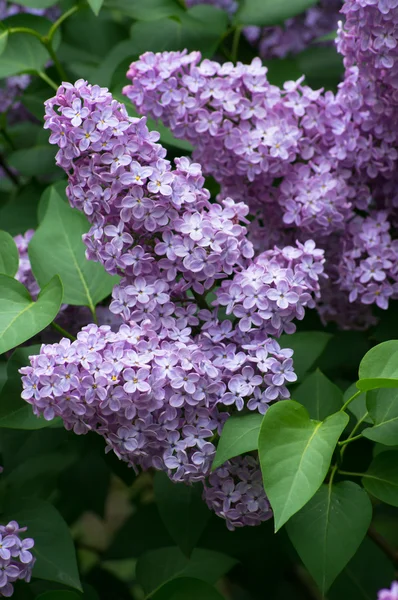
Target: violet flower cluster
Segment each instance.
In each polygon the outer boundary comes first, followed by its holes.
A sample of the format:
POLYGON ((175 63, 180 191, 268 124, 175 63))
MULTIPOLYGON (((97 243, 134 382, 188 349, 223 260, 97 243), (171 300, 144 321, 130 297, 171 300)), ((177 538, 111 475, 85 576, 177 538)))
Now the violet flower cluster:
POLYGON ((398 582, 393 582, 390 589, 383 589, 378 592, 378 599, 376 600, 398 600, 398 582))
MULTIPOLYGON (((227 197, 213 204, 205 187, 200 165, 185 158, 176 159, 174 170, 158 140, 159 134, 148 131, 145 118, 132 118, 107 90, 80 80, 74 86, 64 82, 55 97, 46 103, 45 127, 51 130, 50 141, 59 145, 57 163, 66 170, 69 180, 67 192, 71 204, 85 213, 93 225, 85 237, 88 258, 101 262, 109 272, 123 276, 113 292, 111 310, 125 321, 115 333, 107 326, 88 325, 79 332, 75 343, 65 339, 56 344, 42 346, 40 355, 31 357, 31 365, 22 369, 23 398, 32 404, 34 412, 50 420, 60 415, 66 427, 81 435, 94 430, 105 438, 107 447, 133 467, 163 469, 173 481, 207 481, 215 453, 215 444, 227 418, 238 410, 265 412, 270 402, 289 397, 286 384, 295 380, 291 349, 282 349, 270 335, 293 330, 293 316, 302 317, 305 306, 312 306, 319 289, 319 280, 323 272, 323 254, 312 241, 292 247, 271 250, 253 260, 254 248, 247 238, 247 205, 227 197), (234 295, 233 310, 240 320, 223 319, 220 306, 228 292, 234 295), (212 307, 206 299, 213 288, 217 289, 212 307)), ((210 505, 233 527, 260 522, 271 515, 264 492, 257 489, 261 476, 258 462, 245 458, 242 464, 233 460, 230 469, 241 495, 229 512, 210 489, 225 472, 216 472, 204 491, 210 505), (253 499, 250 486, 257 490, 253 499)))
POLYGON ((31 269, 31 265, 28 253, 28 245, 36 230, 30 229, 23 234, 20 234, 14 237, 14 241, 17 247, 19 255, 19 261, 18 270, 15 276, 16 279, 25 286, 33 298, 37 297, 40 289, 31 269))
POLYGON ((27 529, 26 527, 20 527, 16 521, 11 521, 6 525, 0 525, 0 597, 8 597, 12 596, 14 589, 13 584, 18 580, 30 581, 35 559, 30 551, 34 546, 34 540, 31 538, 22 538, 20 533, 24 533, 27 529))
POLYGON ((320 313, 324 321, 335 318, 337 305, 347 307, 352 301, 358 312, 347 308, 347 321, 342 326, 356 326, 355 313, 362 314, 364 327, 372 322, 372 314, 365 308, 372 303, 386 309, 390 298, 398 298, 394 268, 395 249, 384 235, 382 242, 361 232, 362 246, 352 253, 357 241, 358 214, 363 218, 365 230, 378 213, 386 215, 385 232, 397 223, 394 214, 398 205, 396 190, 398 131, 395 66, 395 54, 398 50, 398 11, 395 2, 351 0, 343 6, 347 24, 339 29, 338 48, 343 53, 346 67, 345 77, 336 94, 312 90, 300 79, 296 82, 286 82, 282 89, 268 83, 265 69, 258 58, 249 65, 201 61, 200 54, 183 52, 147 53, 131 65, 128 75, 132 83, 123 90, 141 112, 162 120, 176 136, 188 139, 194 146, 194 159, 201 163, 205 173, 214 176, 221 185, 220 199, 229 196, 248 202, 252 218, 249 234, 256 250, 266 250, 275 244, 282 246, 298 240, 305 242, 309 234, 325 251, 328 280, 321 286, 320 313), (322 298, 323 285, 327 290, 322 298))

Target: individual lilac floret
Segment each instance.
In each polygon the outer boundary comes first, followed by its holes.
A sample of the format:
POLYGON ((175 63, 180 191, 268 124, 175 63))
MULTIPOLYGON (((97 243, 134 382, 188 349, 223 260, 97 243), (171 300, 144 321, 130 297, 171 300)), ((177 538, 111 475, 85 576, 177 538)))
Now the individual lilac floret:
POLYGON ((26 531, 26 527, 21 528, 16 521, 11 521, 6 525, 0 525, 0 597, 11 597, 14 591, 13 583, 19 580, 30 581, 35 559, 31 552, 35 541, 31 538, 22 538, 20 534, 26 531))
POLYGON ((272 511, 264 490, 261 472, 258 460, 251 456, 232 458, 211 474, 204 486, 204 498, 209 508, 219 516, 225 519, 228 529, 233 530, 237 527, 258 525, 272 517, 272 511))
POLYGON ((33 275, 28 254, 28 245, 35 232, 32 228, 24 234, 17 235, 14 239, 19 255, 19 261, 18 270, 15 276, 15 278, 23 284, 28 290, 32 297, 36 297, 40 290, 37 282, 33 275))
POLYGON ((398 600, 398 582, 393 582, 390 589, 383 589, 378 592, 378 596, 377 600, 398 600))
POLYGON ((123 326, 115 333, 107 326, 90 325, 83 328, 73 343, 66 339, 54 345, 43 345, 39 355, 30 357, 31 366, 21 368, 23 387, 22 397, 33 406, 34 413, 50 420, 58 416, 62 418, 67 429, 72 429, 80 435, 94 430, 106 439, 108 448, 132 466, 152 467, 166 471, 175 481, 193 481, 203 479, 209 471, 215 452, 214 437, 221 433, 222 426, 234 406, 241 411, 244 407, 264 413, 269 402, 288 396, 283 373, 287 369, 286 360, 292 351, 281 350, 274 340, 265 340, 245 352, 234 343, 212 343, 207 334, 196 339, 179 336, 176 340, 158 335, 149 320, 139 326, 133 323, 123 326))

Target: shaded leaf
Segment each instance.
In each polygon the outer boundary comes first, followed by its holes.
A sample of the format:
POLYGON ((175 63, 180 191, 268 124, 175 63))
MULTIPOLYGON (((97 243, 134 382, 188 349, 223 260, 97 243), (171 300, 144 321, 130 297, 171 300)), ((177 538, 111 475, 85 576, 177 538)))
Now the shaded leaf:
POLYGON ((26 341, 47 327, 55 319, 61 305, 63 292, 61 282, 58 276, 54 276, 41 291, 36 302, 33 302, 26 288, 20 283, 14 279, 5 275, 0 275, 0 354, 26 341))
MULTIPOLYGON (((368 412, 366 404, 366 393, 364 392, 356 397, 348 406, 348 411, 352 413, 355 417, 357 421, 360 421, 366 423, 372 423, 372 420, 369 415, 367 415, 368 412)), ((343 399, 344 403, 358 392, 355 382, 344 392, 343 399)))
POLYGON ((334 384, 318 369, 305 378, 303 382, 294 390, 294 399, 304 406, 307 410, 311 418, 319 420, 323 420, 328 416, 336 412, 342 407, 343 401, 343 395, 340 389, 334 384))
POLYGON ((318 0, 242 0, 238 11, 234 20, 239 24, 248 25, 267 26, 281 24, 286 20, 299 14, 305 11, 316 4, 318 0))
POLYGON ((326 593, 330 586, 354 555, 364 538, 372 518, 372 506, 368 496, 364 490, 356 484, 348 481, 344 481, 335 485, 322 485, 313 498, 297 513, 290 520, 287 525, 287 532, 293 544, 304 564, 320 588, 322 595, 326 593))
POLYGON ((369 494, 390 505, 398 507, 398 450, 390 450, 376 455, 373 460, 368 470, 364 475, 362 479, 362 483, 369 494))
POLYGON ((55 161, 56 149, 47 143, 46 145, 33 146, 32 148, 18 150, 10 154, 8 158, 8 161, 11 167, 15 168, 21 175, 25 175, 29 177, 34 176, 48 175, 54 173, 54 172, 62 176, 61 170, 56 166, 55 161))
POLYGON ((5 231, 0 231, 0 274, 4 274, 9 276, 14 277, 18 269, 19 263, 19 255, 18 250, 14 241, 11 235, 5 231))
POLYGON ((191 485, 177 484, 170 480, 166 473, 161 472, 157 472, 155 476, 154 485, 155 495, 159 512, 165 526, 173 539, 186 556, 190 556, 198 541, 211 515, 202 497, 203 491, 203 487, 201 483, 191 485))
POLYGON ((200 549, 195 549, 190 559, 184 556, 182 552, 176 547, 171 547, 154 550, 140 557, 137 563, 136 572, 137 578, 144 590, 147 599, 151 596, 166 584, 172 580, 180 577, 197 578, 211 584, 215 583, 236 564, 236 560, 224 554, 210 550, 200 549))
POLYGON ((180 578, 165 585, 153 596, 153 600, 223 600, 223 596, 212 586, 205 582, 198 579, 190 578, 180 578))
POLYGON ((20 368, 29 364, 29 356, 40 353, 40 345, 27 346, 29 347, 18 348, 12 355, 7 364, 7 380, 0 394, 0 428, 21 429, 33 430, 47 427, 53 424, 42 417, 37 417, 33 413, 31 405, 21 398, 22 386, 21 376, 18 372, 20 368))
POLYGON ((294 369, 300 381, 303 378, 306 372, 309 371, 314 364, 320 357, 333 336, 325 332, 317 331, 311 332, 300 332, 290 335, 282 335, 279 340, 281 348, 291 348, 294 352, 293 358, 294 364, 294 369))
POLYGON ((31 537, 35 539, 34 553, 37 558, 32 576, 64 584, 82 592, 78 571, 74 546, 68 527, 58 512, 52 504, 38 499, 30 499, 25 501, 11 502, 8 516, 9 520, 14 519, 22 526, 26 526, 31 537))
POLYGON ((263 416, 257 413, 252 413, 244 415, 235 415, 230 417, 226 422, 223 428, 222 433, 217 448, 216 455, 213 462, 212 469, 216 469, 230 459, 250 451, 257 450, 258 446, 258 438, 263 416))
POLYGON ((264 417, 259 436, 259 454, 265 490, 274 512, 275 526, 276 531, 309 501, 323 482, 328 471, 335 446, 349 419, 348 415, 342 412, 336 413, 322 422, 311 420, 305 408, 298 403, 290 400, 285 400, 277 403, 270 407, 264 417))
POLYGON ((106 0, 106 6, 110 8, 119 10, 124 14, 139 21, 149 21, 156 20, 163 17, 180 16, 185 12, 178 0, 145 0, 145 3, 140 0, 106 0))

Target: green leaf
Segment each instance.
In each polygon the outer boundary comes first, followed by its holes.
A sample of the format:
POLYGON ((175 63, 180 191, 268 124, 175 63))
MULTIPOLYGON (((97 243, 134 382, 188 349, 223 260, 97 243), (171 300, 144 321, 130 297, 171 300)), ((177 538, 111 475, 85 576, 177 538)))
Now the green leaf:
POLYGON ((274 512, 275 526, 276 531, 307 503, 323 483, 329 468, 333 452, 340 436, 349 421, 349 416, 342 412, 334 414, 322 422, 311 420, 305 408, 295 401, 285 400, 272 405, 265 414, 259 436, 259 454, 265 489, 274 512))
POLYGON ((0 55, 4 52, 7 45, 8 38, 8 34, 9 35, 7 30, 3 30, 1 31, 0 32, 0 55))
POLYGON ((44 285, 54 274, 59 274, 64 287, 64 294, 63 301, 68 304, 88 306, 93 312, 96 304, 108 296, 119 279, 108 274, 101 264, 85 259, 85 247, 81 236, 89 230, 89 223, 84 215, 71 207, 61 197, 57 188, 52 186, 46 213, 29 245, 29 256, 34 274, 40 285, 44 285))
POLYGON ((33 430, 47 427, 54 423, 45 420, 43 417, 38 417, 33 414, 31 405, 21 398, 22 386, 21 375, 18 373, 20 368, 29 364, 29 356, 38 354, 40 350, 40 345, 35 345, 16 349, 7 363, 7 379, 3 388, 0 393, 0 428, 21 429, 33 430))
POLYGON ((282 335, 279 341, 281 348, 292 348, 294 352, 293 358, 294 364, 294 369, 300 381, 303 378, 306 372, 309 371, 314 364, 322 354, 329 342, 333 336, 325 332, 317 331, 311 332, 299 332, 292 335, 282 335))
POLYGON ((367 392, 366 397, 367 409, 374 423, 373 427, 367 428, 361 433, 369 439, 390 446, 398 445, 398 390, 391 388, 383 388, 385 389, 371 390, 367 392))
POLYGON ((282 24, 285 20, 295 16, 305 11, 316 4, 318 0, 242 0, 240 7, 236 15, 235 20, 238 24, 247 25, 268 26, 282 24))
POLYGON ((88 3, 95 15, 98 16, 104 2, 104 0, 88 0, 88 3))
POLYGON ((36 302, 33 302, 26 288, 20 283, 14 279, 5 275, 0 275, 0 354, 9 350, 21 344, 46 328, 55 318, 59 311, 61 305, 63 292, 61 282, 58 276, 54 276, 41 291, 36 302))
POLYGON ((369 494, 390 505, 398 507, 398 450, 390 450, 379 454, 374 458, 368 470, 364 475, 362 479, 362 483, 369 494))
POLYGON ((184 484, 177 484, 171 481, 165 473, 161 472, 157 472, 155 476, 154 485, 155 495, 159 512, 165 526, 172 538, 186 556, 190 556, 198 541, 211 515, 211 514, 202 498, 203 491, 203 487, 200 483, 188 486, 184 484))
POLYGON ((62 176, 61 170, 56 166, 55 161, 56 149, 47 143, 46 145, 33 146, 32 148, 17 150, 9 155, 8 160, 10 166, 16 169, 21 174, 29 177, 47 175, 54 173, 54 172, 62 176))
POLYGON ((33 571, 33 576, 38 578, 61 583, 82 591, 78 571, 74 545, 67 525, 53 505, 47 502, 36 499, 27 499, 23 505, 21 501, 11 503, 8 514, 8 518, 17 520, 20 525, 28 528, 29 536, 35 540, 34 553, 37 559, 33 571))
POLYGON ((342 406, 343 395, 340 389, 334 384, 318 369, 307 376, 301 384, 294 390, 294 399, 304 406, 307 410, 311 418, 319 420, 323 420, 328 416, 338 411, 342 406))
POLYGON ((218 444, 215 458, 211 469, 215 469, 223 464, 228 460, 234 457, 258 449, 258 438, 263 416, 257 413, 242 415, 235 415, 229 418, 224 425, 220 439, 218 444))
POLYGON ((323 595, 327 592, 330 586, 354 555, 364 538, 372 518, 372 507, 369 497, 361 487, 352 482, 346 481, 333 485, 322 485, 313 498, 296 514, 291 518, 287 525, 287 532, 293 544, 304 564, 318 585, 323 595))
POLYGON ((179 578, 165 585, 153 596, 153 600, 223 600, 223 596, 212 586, 205 582, 198 579, 190 578, 179 578))
MULTIPOLYGON (((22 73, 43 70, 49 59, 49 55, 47 51, 41 43, 38 38, 26 33, 17 33, 8 36, 7 46, 1 54, 0 69, 0 78, 4 78, 22 73)), ((51 26, 51 22, 44 18, 29 14, 20 14, 8 18, 3 21, 3 25, 8 28, 22 26, 34 29, 38 32, 44 34, 48 31, 51 26)), ((55 49, 59 43, 60 39, 59 31, 54 39, 55 49)))
MULTIPOLYGON (((366 404, 366 392, 359 394, 348 406, 348 411, 352 413, 355 417, 358 422, 372 423, 372 420, 368 414, 368 410, 366 404)), ((344 393, 343 398, 344 403, 358 392, 357 386, 354 382, 344 393)))
POLYGON ((387 586, 394 578, 394 568, 392 563, 378 546, 366 536, 359 549, 348 565, 335 581, 328 593, 328 600, 341 600, 346 598, 350 600, 375 600, 380 589, 387 586))
POLYGON ((359 368, 359 380, 357 383, 357 388, 364 391, 379 388, 398 387, 398 340, 392 340, 382 343, 376 346, 366 353, 361 362, 359 368))
POLYGON ((130 33, 132 48, 132 54, 139 55, 149 50, 156 52, 186 49, 190 51, 195 49, 201 51, 204 57, 211 57, 216 50, 219 42, 228 27, 228 18, 225 12, 213 6, 199 4, 177 18, 165 18, 154 21, 143 22, 139 21, 133 23, 130 33))
POLYGON ((189 559, 176 547, 170 547, 157 549, 145 554, 139 558, 136 568, 136 575, 138 581, 144 589, 146 599, 150 597, 161 588, 170 581, 181 577, 196 578, 211 584, 215 583, 236 564, 236 560, 224 554, 210 550, 200 549, 195 549, 189 559))
POLYGON ((29 185, 19 188, 7 204, 1 207, 0 212, 0 219, 1 227, 13 236, 20 234, 31 228, 36 228, 37 224, 37 207, 43 188, 37 183, 30 183, 29 185))
POLYGON ((145 3, 141 0, 106 0, 106 6, 111 9, 115 9, 130 17, 139 21, 150 21, 157 20, 164 17, 177 16, 183 15, 185 11, 178 0, 145 0, 145 3))
POLYGON ((29 8, 43 9, 48 8, 57 4, 59 0, 13 0, 13 3, 22 6, 29 8))
POLYGON ((0 231, 0 274, 4 274, 13 277, 16 273, 18 269, 19 263, 19 255, 18 250, 14 241, 11 235, 5 231, 0 231))

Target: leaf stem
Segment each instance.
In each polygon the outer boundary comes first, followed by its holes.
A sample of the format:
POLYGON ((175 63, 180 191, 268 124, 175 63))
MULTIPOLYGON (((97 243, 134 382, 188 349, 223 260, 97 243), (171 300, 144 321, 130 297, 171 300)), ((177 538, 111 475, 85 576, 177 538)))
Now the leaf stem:
POLYGON ((366 474, 362 473, 360 473, 350 472, 344 471, 339 469, 338 472, 339 474, 348 476, 353 477, 362 477, 366 474))
POLYGON ((60 16, 52 25, 46 37, 49 42, 52 43, 53 38, 57 30, 65 20, 71 16, 79 10, 80 8, 77 4, 60 16))
MULTIPOLYGON (((51 41, 46 39, 47 38, 43 38, 42 41, 43 46, 45 47, 50 56, 53 61, 54 65, 56 68, 60 77, 61 81, 65 81, 69 78, 68 77, 65 70, 59 60, 52 46, 52 45, 51 41)), ((58 85, 57 88, 58 90, 58 85)))
POLYGON ((362 434, 358 434, 358 435, 350 437, 349 436, 346 440, 340 441, 338 443, 339 446, 342 447, 363 437, 362 434))
MULTIPOLYGON (((356 436, 353 436, 360 426, 368 416, 369 415, 368 410, 362 417, 362 418, 358 420, 356 424, 353 428, 349 436, 348 435, 347 441, 352 439, 356 436)), ((343 445, 340 451, 340 458, 342 461, 346 446, 347 445, 343 445)))
POLYGON ((89 308, 93 318, 94 323, 97 324, 98 324, 98 320, 96 312, 95 307, 94 305, 89 305, 88 309, 89 308))
POLYGON ((37 38, 41 43, 42 39, 42 35, 38 32, 33 29, 26 27, 15 27, 7 30, 8 34, 25 33, 33 36, 37 38))
POLYGON ((57 91, 59 86, 44 72, 42 71, 37 71, 37 75, 44 81, 53 89, 56 91, 57 91))
POLYGON ((384 553, 395 565, 398 565, 398 553, 376 529, 372 524, 368 530, 367 534, 372 540, 384 553))
POLYGON ((344 412, 351 402, 356 398, 362 393, 363 393, 362 390, 358 390, 353 396, 346 401, 340 410, 340 412, 344 412))
POLYGON ((53 321, 51 324, 51 327, 59 333, 65 337, 73 341, 76 341, 77 338, 68 332, 63 328, 53 321))

